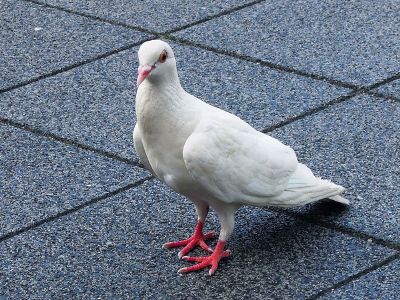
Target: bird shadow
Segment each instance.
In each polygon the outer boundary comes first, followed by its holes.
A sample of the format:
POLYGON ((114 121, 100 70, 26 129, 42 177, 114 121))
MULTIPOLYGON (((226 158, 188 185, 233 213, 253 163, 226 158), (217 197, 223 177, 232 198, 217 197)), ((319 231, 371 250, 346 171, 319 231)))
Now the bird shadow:
POLYGON ((345 215, 349 211, 350 207, 347 205, 329 200, 323 200, 316 203, 312 203, 301 207, 293 208, 282 208, 274 207, 266 208, 267 210, 282 214, 288 215, 288 216, 301 218, 306 219, 312 219, 316 221, 323 221, 339 218, 345 215))
POLYGON ((249 255, 253 253, 260 253, 260 251, 273 251, 278 250, 279 251, 291 249, 290 245, 301 239, 305 232, 299 230, 298 221, 294 220, 288 221, 285 216, 278 216, 268 220, 264 223, 258 222, 248 227, 243 227, 235 233, 231 240, 231 244, 234 249, 234 253, 238 253, 249 255))
POLYGON ((338 217, 342 216, 347 212, 349 211, 349 206, 341 203, 336 202, 329 200, 324 200, 313 204, 311 204, 301 211, 303 216, 324 217, 338 217))
MULTIPOLYGON (((240 268, 256 270, 257 269, 266 273, 268 269, 275 270, 275 268, 291 268, 295 262, 302 264, 304 259, 308 257, 319 257, 323 252, 322 256, 334 256, 333 240, 335 235, 332 230, 311 224, 303 219, 299 213, 291 209, 269 209, 251 207, 239 210, 235 217, 236 221, 235 230, 228 244, 228 248, 232 251, 232 259, 223 260, 221 263, 234 270, 240 268)), ((313 204, 306 208, 306 215, 314 216, 338 216, 343 214, 347 209, 347 207, 338 203, 322 202, 324 203, 313 204)), ((190 254, 193 255, 205 255, 201 249, 197 249, 190 254)), ((215 247, 216 240, 208 242, 211 247, 215 247)))
POLYGON ((239 220, 237 228, 239 228, 232 238, 232 244, 237 252, 247 256, 262 251, 276 253, 288 253, 292 252, 316 250, 311 244, 317 244, 322 245, 325 243, 329 244, 329 238, 328 229, 308 223, 306 220, 311 218, 315 220, 338 217, 344 215, 348 210, 348 206, 338 203, 330 201, 321 201, 321 202, 308 205, 300 209, 288 209, 274 208, 265 210, 277 213, 275 216, 267 218, 254 218, 249 222, 242 222, 239 220), (307 250, 309 244, 310 250, 307 250), (241 224, 245 226, 240 227, 241 224))

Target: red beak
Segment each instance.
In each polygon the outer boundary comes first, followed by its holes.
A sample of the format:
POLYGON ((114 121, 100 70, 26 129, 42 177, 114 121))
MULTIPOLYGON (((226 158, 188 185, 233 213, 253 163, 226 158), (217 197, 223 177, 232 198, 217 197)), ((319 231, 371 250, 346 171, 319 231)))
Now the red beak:
POLYGON ((148 77, 151 72, 155 67, 154 66, 146 65, 141 65, 143 66, 139 66, 138 71, 137 83, 137 87, 148 77))

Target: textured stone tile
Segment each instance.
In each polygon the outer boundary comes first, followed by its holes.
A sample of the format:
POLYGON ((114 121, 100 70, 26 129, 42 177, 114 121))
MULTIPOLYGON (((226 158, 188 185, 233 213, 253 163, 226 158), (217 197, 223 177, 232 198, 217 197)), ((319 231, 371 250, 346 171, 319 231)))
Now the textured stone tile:
MULTIPOLYGON (((125 157, 136 158, 132 149, 132 131, 135 123, 134 106, 136 87, 135 81, 137 65, 137 48, 100 60, 0 95, 0 115, 24 123, 47 130, 51 132, 107 151, 111 151, 125 157)), ((236 114, 260 130, 266 127, 320 105, 336 97, 346 94, 348 90, 301 77, 274 71, 256 64, 246 62, 194 48, 176 44, 172 44, 176 54, 179 72, 182 84, 187 91, 212 104, 236 114)))
POLYGON ((187 1, 174 1, 170 0, 164 1, 159 0, 153 1, 135 1, 123 0, 109 1, 92 0, 83 2, 78 0, 44 0, 44 2, 85 13, 125 23, 131 25, 138 26, 157 31, 163 32, 198 21, 202 19, 219 13, 225 10, 251 2, 248 0, 233 0, 229 1, 217 0, 212 2, 203 0, 187 1))
POLYGON ((295 116, 329 101, 337 97, 347 94, 350 90, 330 85, 322 82, 283 72, 275 71, 260 65, 195 48, 176 44, 171 44, 177 57, 178 69, 183 87, 190 93, 207 102, 218 107, 231 112, 243 119, 259 130, 280 122, 289 117, 295 116))
POLYGON ((400 181, 400 170, 398 162, 400 158, 400 141, 399 137, 400 127, 400 104, 380 99, 365 96, 361 96, 337 105, 274 131, 273 135, 294 148, 298 154, 299 160, 307 164, 315 173, 321 177, 329 179, 348 188, 344 195, 352 203, 348 209, 333 204, 325 203, 311 205, 299 211, 317 218, 353 228, 387 240, 399 242, 400 233, 399 217, 400 205, 398 200, 400 181))
POLYGON ((397 80, 385 85, 384 85, 376 90, 373 91, 376 91, 381 92, 381 93, 396 97, 400 99, 400 80, 397 80))
POLYGON ((69 146, 8 126, 0 125, 0 179, 0 236, 23 227, 77 205, 138 180, 148 174, 141 170, 126 164, 69 146))
POLYGON ((0 89, 12 86, 18 83, 85 60, 115 49, 137 42, 149 36, 140 32, 108 24, 34 4, 22 1, 1 0, 0 5, 0 26, 1 30, 0 41, 0 89))
POLYGON ((400 262, 397 258, 397 261, 393 262, 389 265, 381 268, 358 279, 336 290, 320 299, 352 299, 356 300, 373 299, 377 299, 394 300, 398 299, 400 291, 399 279, 400 275, 400 262))
POLYGON ((400 65, 400 41, 398 29, 400 25, 400 3, 395 0, 374 1, 370 0, 348 1, 330 1, 305 0, 301 1, 265 1, 259 4, 187 29, 176 35, 214 47, 226 49, 305 71, 324 75, 328 77, 353 83, 365 85, 370 84, 398 73, 400 65))
MULTIPOLYGON (((183 276, 178 275, 175 271, 189 263, 178 260, 176 255, 178 250, 165 250, 160 247, 165 241, 186 237, 191 233, 195 219, 193 206, 155 180, 136 188, 108 199, 8 240, 0 244, 0 281, 0 295, 13 298, 50 298, 59 297, 79 299, 88 298, 134 298, 149 299, 160 298, 175 299, 200 298, 234 299, 246 297, 253 298, 271 298, 302 299, 390 255, 393 251, 318 227, 309 225, 256 208, 242 208, 237 214, 236 229, 228 247, 234 252, 231 258, 221 262, 219 271, 211 278, 205 270, 183 276)), ((212 213, 207 223, 207 229, 218 229, 218 222, 212 213)))
POLYGON ((0 95, 1 116, 34 126, 50 132, 100 149, 117 153, 126 157, 136 157, 133 153, 132 131, 135 123, 134 114, 136 63, 136 54, 132 51, 126 51, 121 54, 115 55, 45 79, 15 90, 0 95))

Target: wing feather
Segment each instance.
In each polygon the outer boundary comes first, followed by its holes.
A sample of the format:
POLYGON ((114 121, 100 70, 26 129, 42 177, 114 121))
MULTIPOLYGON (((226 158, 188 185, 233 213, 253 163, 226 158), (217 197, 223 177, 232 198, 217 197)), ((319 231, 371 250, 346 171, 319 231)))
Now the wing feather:
POLYGON ((255 205, 262 205, 266 203, 268 197, 272 197, 283 192, 287 185, 289 178, 297 168, 297 159, 293 150, 289 147, 284 145, 274 138, 259 132, 243 121, 232 115, 221 117, 215 116, 202 120, 187 140, 183 149, 183 158, 188 171, 194 179, 198 181, 213 196, 222 201, 232 203, 245 203, 255 205))

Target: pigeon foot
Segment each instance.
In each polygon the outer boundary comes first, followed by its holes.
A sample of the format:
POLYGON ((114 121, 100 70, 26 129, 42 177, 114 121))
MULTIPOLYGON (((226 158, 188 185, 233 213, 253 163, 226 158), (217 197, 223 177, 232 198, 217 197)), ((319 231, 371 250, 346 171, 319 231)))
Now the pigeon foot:
POLYGON ((195 230, 193 234, 190 238, 183 240, 175 242, 168 242, 163 245, 164 248, 171 248, 184 246, 184 248, 178 253, 178 257, 181 258, 187 254, 197 246, 199 246, 210 253, 214 251, 205 243, 205 240, 215 238, 216 233, 212 231, 205 234, 201 231, 203 230, 204 222, 198 221, 196 225, 195 230))
POLYGON ((197 262, 197 264, 189 267, 181 268, 177 273, 187 273, 199 270, 204 268, 208 266, 211 266, 209 273, 210 276, 214 274, 217 269, 220 259, 230 256, 231 253, 230 250, 223 250, 226 242, 222 241, 218 241, 217 245, 214 251, 210 256, 198 257, 185 256, 181 258, 189 262, 197 262))

